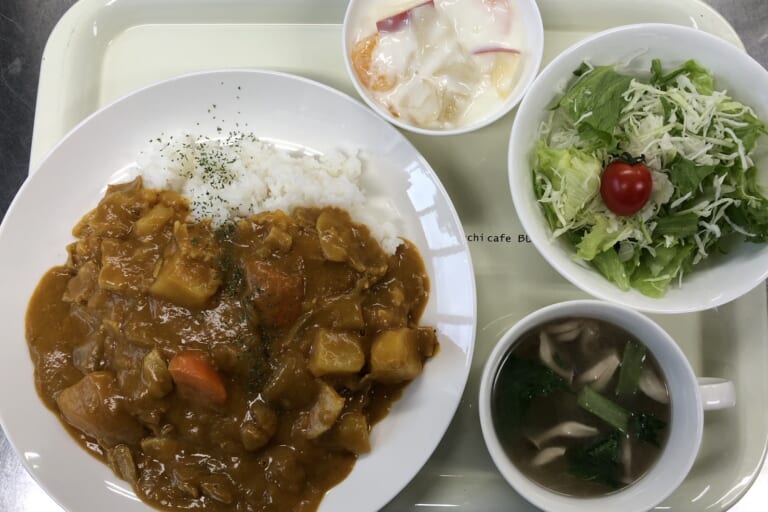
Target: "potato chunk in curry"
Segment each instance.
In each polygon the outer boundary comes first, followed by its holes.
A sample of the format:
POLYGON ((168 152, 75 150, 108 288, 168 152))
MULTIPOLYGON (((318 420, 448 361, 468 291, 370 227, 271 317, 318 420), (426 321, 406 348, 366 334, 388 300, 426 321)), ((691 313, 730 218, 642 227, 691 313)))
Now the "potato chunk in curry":
POLYGON ((308 366, 311 373, 317 377, 328 375, 356 374, 361 371, 365 363, 365 356, 362 346, 362 339, 358 334, 344 331, 337 331, 325 329, 320 329, 315 336, 310 352, 308 366))
POLYGON ((163 263, 153 283, 149 288, 149 292, 157 297, 188 308, 201 308, 217 291, 221 283, 216 268, 205 263, 183 256, 179 251, 170 255, 163 263))
POLYGON ((48 407, 57 412, 75 439, 132 484, 140 499, 165 510, 247 511, 310 511, 317 507, 324 493, 348 474, 358 456, 378 448, 370 444, 370 429, 387 414, 403 387, 421 373, 438 345, 433 330, 417 325, 428 298, 428 279, 417 249, 405 241, 393 255, 386 255, 366 227, 353 222, 345 211, 332 208, 296 208, 291 214, 280 211, 260 213, 216 227, 207 222, 189 222, 187 201, 170 191, 148 190, 138 181, 110 188, 100 204, 76 225, 67 264, 47 272, 31 299, 27 315, 27 339, 35 366, 37 390, 48 407))
POLYGON ((418 344, 417 331, 410 328, 400 328, 395 330, 384 331, 374 340, 371 349, 371 375, 374 379, 388 383, 396 383, 412 380, 422 372, 422 355, 418 344))

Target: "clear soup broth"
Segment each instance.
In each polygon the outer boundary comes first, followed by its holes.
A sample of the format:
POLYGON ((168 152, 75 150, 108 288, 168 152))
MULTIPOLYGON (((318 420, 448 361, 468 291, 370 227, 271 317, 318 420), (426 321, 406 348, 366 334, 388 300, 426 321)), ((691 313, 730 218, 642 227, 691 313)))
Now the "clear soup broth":
POLYGON ((567 318, 543 324, 524 334, 504 358, 493 384, 492 411, 495 430, 508 456, 523 473, 538 484, 565 495, 580 497, 595 497, 617 491, 638 480, 651 468, 662 452, 667 439, 670 416, 669 396, 664 376, 651 354, 638 339, 623 329, 604 321, 584 318, 567 318))

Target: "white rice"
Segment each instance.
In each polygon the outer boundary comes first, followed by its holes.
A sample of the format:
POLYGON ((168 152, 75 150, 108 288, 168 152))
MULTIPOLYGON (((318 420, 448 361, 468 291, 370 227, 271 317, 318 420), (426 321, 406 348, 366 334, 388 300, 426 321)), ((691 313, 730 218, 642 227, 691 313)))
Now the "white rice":
POLYGON ((366 224, 387 253, 393 254, 401 241, 395 234, 394 215, 382 218, 382 211, 377 211, 374 217, 360 182, 363 166, 358 155, 347 155, 338 150, 322 155, 313 155, 281 148, 257 138, 253 134, 235 133, 221 139, 212 139, 192 134, 186 134, 156 139, 150 142, 150 147, 142 152, 138 160, 138 169, 147 187, 174 190, 189 199, 193 219, 199 221, 208 218, 217 226, 228 220, 260 212, 280 209, 289 213, 296 207, 338 207, 347 210, 354 221, 366 224))

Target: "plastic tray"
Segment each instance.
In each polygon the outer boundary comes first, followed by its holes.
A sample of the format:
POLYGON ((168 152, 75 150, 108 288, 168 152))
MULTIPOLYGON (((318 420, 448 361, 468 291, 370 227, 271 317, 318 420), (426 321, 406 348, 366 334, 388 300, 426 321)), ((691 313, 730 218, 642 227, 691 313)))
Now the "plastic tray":
MULTIPOLYGON (((214 68, 255 67, 285 71, 309 77, 354 95, 353 88, 345 73, 341 48, 341 25, 346 1, 261 0, 81 0, 65 15, 49 39, 42 65, 30 169, 34 170, 48 151, 68 130, 99 107, 145 84, 187 72, 214 68)), ((551 269, 526 240, 509 196, 506 174, 506 150, 513 113, 485 129, 468 135, 435 138, 406 134, 434 167, 457 207, 471 244, 479 297, 477 345, 471 374, 460 409, 436 452, 414 480, 388 505, 387 510, 418 510, 515 511, 533 510, 500 477, 483 446, 475 404, 481 366, 499 336, 524 314, 549 303, 585 296, 551 269)), ((698 459, 686 482, 659 508, 677 511, 726 510, 742 497, 761 471, 768 435, 768 380, 765 369, 768 362, 768 323, 765 288, 761 287, 723 308, 696 314, 654 317, 677 339, 698 374, 731 378, 737 384, 738 407, 707 415, 704 439, 698 459)), ((538 0, 545 26, 544 65, 566 46, 598 30, 627 23, 664 22, 693 26, 717 35, 741 47, 737 34, 720 15, 698 0, 580 0, 538 0)))

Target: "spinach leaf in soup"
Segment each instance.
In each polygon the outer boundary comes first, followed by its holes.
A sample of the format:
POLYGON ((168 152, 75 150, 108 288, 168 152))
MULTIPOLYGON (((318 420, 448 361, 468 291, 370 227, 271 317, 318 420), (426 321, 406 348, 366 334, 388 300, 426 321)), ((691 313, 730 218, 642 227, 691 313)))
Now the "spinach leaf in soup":
POLYGON ((569 387, 566 382, 551 370, 536 360, 520 358, 512 354, 504 364, 505 370, 500 376, 497 385, 496 396, 503 398, 498 409, 499 419, 511 428, 517 428, 527 413, 534 399, 546 397, 557 391, 568 391, 569 387))
POLYGON ((590 444, 579 447, 569 452, 568 457, 568 472, 572 475, 583 480, 596 482, 612 489, 620 489, 622 485, 617 478, 621 471, 621 433, 614 430, 611 434, 590 444))
POLYGON ((657 447, 661 447, 660 439, 661 433, 666 427, 667 423, 650 414, 640 412, 632 415, 629 422, 631 432, 641 441, 647 442, 657 447))

